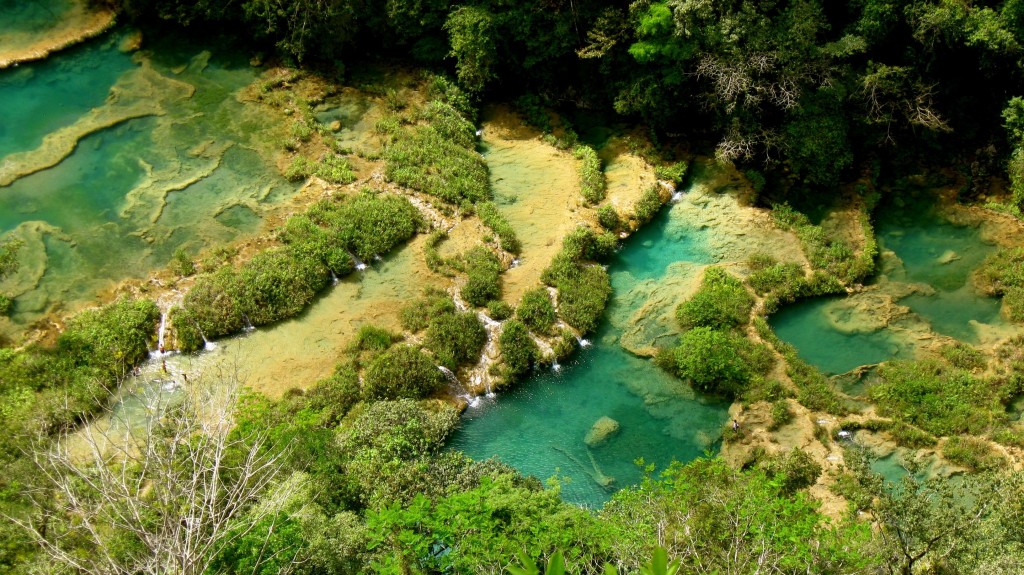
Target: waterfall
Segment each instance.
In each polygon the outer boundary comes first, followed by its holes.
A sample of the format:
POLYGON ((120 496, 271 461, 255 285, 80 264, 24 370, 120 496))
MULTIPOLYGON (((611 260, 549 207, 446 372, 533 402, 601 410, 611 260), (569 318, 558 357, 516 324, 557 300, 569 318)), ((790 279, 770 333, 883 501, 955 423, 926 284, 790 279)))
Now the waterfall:
POLYGON ((336 273, 332 270, 331 273, 331 279, 332 285, 336 285, 340 282, 339 278, 336 273))
POLYGON ((168 313, 167 311, 161 310, 161 318, 157 333, 157 349, 149 352, 150 359, 158 359, 171 354, 165 350, 165 341, 168 313))
POLYGON ((245 313, 241 313, 245 323, 243 330, 247 333, 254 331, 256 329, 249 318, 245 313))
POLYGON ((560 372, 562 368, 561 364, 560 364, 556 361, 554 361, 552 365, 552 370, 556 373, 560 372))
POLYGON ((515 258, 511 261, 510 266, 510 268, 514 268, 520 266, 521 262, 520 258, 515 258))
POLYGON ((354 256, 352 256, 355 263, 355 270, 358 271, 362 271, 366 270, 368 266, 363 262, 354 256))
POLYGON ((584 349, 590 347, 592 344, 590 340, 584 338, 576 337, 579 347, 584 349))
POLYGON ((465 400, 469 407, 477 407, 480 403, 480 398, 471 394, 459 380, 454 372, 445 366, 438 365, 437 367, 447 378, 456 390, 460 392, 457 396, 465 400))

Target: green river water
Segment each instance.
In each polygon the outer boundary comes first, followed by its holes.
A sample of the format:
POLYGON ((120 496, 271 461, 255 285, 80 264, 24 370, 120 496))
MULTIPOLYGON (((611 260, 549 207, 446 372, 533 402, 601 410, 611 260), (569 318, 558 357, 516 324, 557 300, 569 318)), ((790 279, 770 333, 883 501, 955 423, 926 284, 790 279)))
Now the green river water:
POLYGON ((117 49, 122 36, 113 34, 38 62, 0 71, 0 99, 5 105, 0 130, 0 171, 19 162, 30 167, 0 190, 0 235, 8 234, 24 240, 21 270, 0 286, 5 292, 17 296, 11 320, 0 321, 0 334, 15 338, 31 323, 52 311, 82 307, 124 279, 144 277, 167 264, 173 252, 180 247, 194 253, 207 246, 226 243, 260 231, 265 210, 292 195, 297 188, 278 175, 268 144, 277 138, 281 128, 272 121, 263 120, 255 106, 241 103, 235 95, 260 73, 226 46, 190 47, 147 39, 147 50, 133 56, 117 49), (71 150, 64 159, 46 160, 50 151, 65 145, 44 140, 45 135, 73 131, 71 150))
MULTIPOLYGON (((913 204, 905 207, 892 206, 879 209, 876 230, 882 254, 879 277, 874 280, 881 290, 898 294, 897 303, 908 308, 916 318, 924 320, 934 332, 968 343, 979 343, 979 327, 1005 325, 999 313, 1000 300, 979 294, 970 283, 970 275, 995 248, 983 242, 978 227, 953 225, 936 214, 926 205, 913 204)), ((912 358, 915 351, 914 339, 891 329, 843 329, 843 324, 858 314, 870 314, 878 310, 843 308, 847 298, 821 298, 801 302, 783 309, 770 318, 770 322, 779 337, 795 346, 802 358, 828 374, 841 374, 862 365, 871 364, 893 358, 912 358)))

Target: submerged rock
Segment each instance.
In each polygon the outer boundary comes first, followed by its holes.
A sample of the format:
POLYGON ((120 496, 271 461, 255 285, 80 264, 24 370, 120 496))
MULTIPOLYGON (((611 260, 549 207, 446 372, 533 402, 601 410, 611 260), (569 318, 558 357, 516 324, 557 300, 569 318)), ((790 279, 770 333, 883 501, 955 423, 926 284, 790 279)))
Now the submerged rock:
POLYGON ((584 441, 590 447, 595 447, 603 444, 620 431, 620 424, 615 420, 606 416, 601 416, 593 425, 587 434, 584 441))
POLYGON ((943 265, 948 264, 954 261, 961 259, 961 256, 956 252, 952 250, 946 250, 943 254, 936 259, 936 262, 943 265))

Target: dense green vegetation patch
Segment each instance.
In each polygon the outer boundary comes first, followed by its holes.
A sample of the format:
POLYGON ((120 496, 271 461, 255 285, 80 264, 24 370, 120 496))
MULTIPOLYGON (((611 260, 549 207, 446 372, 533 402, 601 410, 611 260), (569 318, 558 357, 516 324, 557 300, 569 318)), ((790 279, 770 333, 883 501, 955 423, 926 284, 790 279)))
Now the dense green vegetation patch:
POLYGON ((513 227, 492 202, 482 202, 476 205, 477 214, 483 223, 497 235, 501 249, 513 254, 518 254, 521 249, 521 244, 513 227))
POLYGON ((279 234, 285 246, 261 252, 245 263, 236 272, 230 265, 199 276, 180 307, 172 311, 172 320, 180 350, 191 351, 201 348, 204 341, 236 333, 247 325, 260 326, 296 316, 329 284, 331 274, 342 276, 354 271, 353 255, 367 259, 386 253, 415 234, 423 223, 418 211, 406 198, 364 191, 339 200, 323 200, 310 207, 307 212, 290 218, 279 234))
POLYGON ((476 246, 463 255, 463 259, 467 275, 467 279, 461 290, 462 297, 470 304, 476 307, 482 307, 487 305, 489 301, 500 298, 501 289, 500 276, 502 270, 501 260, 489 249, 483 246, 476 246))
POLYGON ((1024 321, 1024 247, 1014 249, 1001 249, 987 258, 982 267, 978 271, 975 277, 980 287, 988 294, 1003 297, 1003 303, 1006 314, 1011 320, 1018 322, 1024 321))
POLYGON ((819 291, 816 295, 839 292, 844 285, 864 280, 874 269, 874 264, 878 251, 873 229, 867 214, 861 214, 859 223, 866 243, 859 255, 843 240, 829 236, 821 226, 812 224, 806 215, 795 210, 787 204, 776 204, 772 210, 772 218, 780 228, 795 231, 813 268, 827 273, 830 282, 822 282, 816 286, 819 291))
POLYGON ((498 340, 498 345, 503 361, 503 374, 507 381, 511 382, 526 374, 530 369, 540 358, 540 352, 527 327, 521 322, 511 318, 503 323, 502 330, 498 340))
POLYGON ((431 318, 426 331, 424 342, 425 347, 433 352, 440 364, 452 370, 463 364, 474 363, 479 359, 482 350, 487 341, 487 332, 475 313, 470 312, 448 313, 436 315, 431 318))
POLYGON ((742 326, 748 324, 754 300, 740 281, 720 267, 710 267, 705 270, 701 286, 693 296, 677 308, 676 317, 679 324, 685 329, 696 327, 708 327, 716 329, 728 329, 742 326))
POLYGON ((602 167, 601 161, 596 152, 592 147, 585 145, 577 145, 573 151, 574 157, 581 162, 579 169, 580 175, 580 191, 589 204, 596 204, 605 198, 606 182, 602 167))
POLYGON ((674 352, 674 365, 669 364, 671 370, 679 377, 690 382, 697 390, 733 397, 742 393, 753 378, 768 372, 774 364, 774 357, 766 348, 750 341, 741 335, 708 327, 697 327, 684 332, 674 352))
POLYGON ((389 399, 410 398, 415 399, 427 396, 438 390, 446 380, 431 358, 417 347, 406 345, 397 345, 373 358, 364 371, 363 396, 369 399, 389 399))
POLYGON ((473 148, 475 141, 475 132, 472 125, 467 121, 450 105, 440 102, 430 102, 423 117, 430 123, 403 130, 396 126, 387 130, 396 139, 385 148, 384 156, 386 163, 385 173, 388 179, 399 184, 436 197, 453 204, 472 203, 489 200, 491 196, 487 166, 483 159, 473 148))
POLYGON ((881 414, 918 427, 939 436, 963 434, 983 435, 1006 421, 1005 403, 1016 390, 1010 389, 1003 381, 982 379, 936 358, 917 361, 891 361, 880 366, 878 372, 881 379, 869 388, 869 396, 878 406, 881 414))
POLYGON ((536 288, 525 293, 522 298, 516 311, 516 318, 525 324, 531 331, 541 334, 547 334, 553 326, 557 318, 555 310, 546 288, 536 288))

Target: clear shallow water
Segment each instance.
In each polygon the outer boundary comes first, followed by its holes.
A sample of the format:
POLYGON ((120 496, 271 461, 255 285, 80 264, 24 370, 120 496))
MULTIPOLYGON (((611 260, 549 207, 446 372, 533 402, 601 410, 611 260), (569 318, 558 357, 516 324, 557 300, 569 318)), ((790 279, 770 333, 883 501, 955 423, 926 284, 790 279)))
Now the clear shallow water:
POLYGON ((297 187, 283 179, 272 162, 273 145, 283 131, 280 125, 254 105, 238 102, 236 94, 259 74, 231 47, 206 46, 146 36, 147 52, 127 56, 116 49, 121 37, 114 33, 41 62, 0 71, 0 101, 16 111, 0 120, 0 166, 14 152, 41 155, 44 136, 62 128, 85 132, 70 155, 54 166, 23 177, 0 189, 0 235, 11 233, 27 243, 20 255, 23 269, 0 285, 0 289, 17 296, 12 319, 0 321, 0 334, 15 338, 28 324, 57 309, 74 309, 88 303, 124 279, 141 278, 164 266, 179 246, 193 253, 208 246, 232 241, 261 230, 264 212, 293 194, 297 187), (152 110, 153 114, 97 129, 89 125, 90 110, 137 104, 152 110))
MULTIPOLYGON (((72 123, 91 109, 102 104, 118 78, 133 67, 130 56, 117 50, 116 43, 108 39, 100 39, 40 62, 22 64, 18 67, 0 72, 0 102, 4 102, 0 122, 0 158, 15 152, 31 150, 37 148, 45 135, 72 123)), ((0 22, 9 20, 5 3, 0 0, 0 22)), ((33 5, 32 1, 21 4, 33 5)))
POLYGON ((662 372, 649 360, 636 357, 619 347, 620 328, 615 318, 627 317, 644 302, 631 297, 631 292, 642 280, 663 277, 673 262, 683 261, 710 262, 710 256, 701 247, 701 233, 693 230, 666 208, 657 220, 628 240, 609 268, 614 291, 608 314, 611 318, 592 336, 593 346, 580 351, 558 371, 551 370, 530 378, 510 391, 467 411, 449 446, 479 460, 495 456, 525 473, 545 479, 555 475, 572 478, 561 490, 566 501, 598 508, 610 497, 612 490, 638 482, 643 476, 635 461, 639 457, 662 468, 673 460, 688 461, 710 450, 717 450, 720 431, 726 421, 728 404, 719 400, 697 397, 689 387, 662 372), (583 440, 593 424, 604 415, 620 422, 620 432, 602 445, 590 449, 583 440), (602 477, 613 477, 616 481, 607 487, 601 485, 602 477))
MULTIPOLYGON (((981 241, 979 228, 955 226, 935 215, 927 206, 913 205, 902 209, 891 207, 880 209, 877 234, 881 250, 892 250, 897 261, 886 262, 878 282, 881 293, 897 293, 901 285, 924 284, 930 293, 903 289, 896 301, 928 323, 933 331, 969 343, 978 343, 978 336, 974 323, 1001 324, 1000 301, 977 293, 970 284, 969 276, 995 248, 981 241)), ((797 348, 801 357, 828 374, 844 373, 858 366, 913 355, 913 344, 894 330, 884 328, 875 330, 841 329, 855 314, 870 314, 872 310, 855 309, 842 298, 823 298, 801 302, 783 309, 771 317, 770 322, 777 335, 797 348)))

